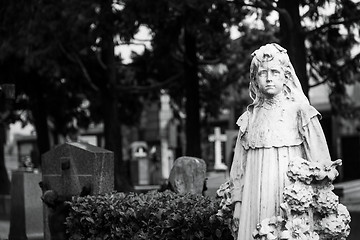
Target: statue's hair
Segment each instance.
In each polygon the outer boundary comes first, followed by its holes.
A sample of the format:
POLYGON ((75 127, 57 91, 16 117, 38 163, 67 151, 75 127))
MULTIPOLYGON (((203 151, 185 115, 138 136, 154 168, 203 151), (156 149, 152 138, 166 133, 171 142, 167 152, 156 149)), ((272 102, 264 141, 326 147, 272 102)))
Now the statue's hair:
POLYGON ((291 80, 292 76, 291 67, 291 63, 288 55, 286 50, 279 45, 275 43, 270 43, 272 44, 267 44, 261 47, 255 51, 251 54, 252 60, 250 66, 250 77, 249 92, 250 96, 253 101, 248 107, 249 109, 257 105, 263 101, 263 96, 260 92, 256 78, 260 64, 264 62, 268 62, 274 59, 278 60, 285 74, 286 81, 284 87, 285 95, 287 98, 291 98, 291 91, 290 87, 286 83, 287 81, 291 80))

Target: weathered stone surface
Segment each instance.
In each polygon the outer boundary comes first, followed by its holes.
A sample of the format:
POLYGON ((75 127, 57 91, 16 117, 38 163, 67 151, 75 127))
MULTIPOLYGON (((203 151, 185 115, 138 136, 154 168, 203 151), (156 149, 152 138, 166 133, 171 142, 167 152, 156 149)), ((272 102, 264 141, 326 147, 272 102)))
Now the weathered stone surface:
POLYGON ((13 240, 28 239, 43 239, 44 232, 43 221, 43 208, 41 198, 42 193, 38 183, 41 181, 41 174, 37 173, 20 171, 16 171, 12 173, 11 198, 11 207, 10 226, 9 239, 13 240))
POLYGON ((198 158, 185 156, 179 158, 175 160, 173 167, 170 172, 169 181, 174 191, 181 194, 185 193, 202 194, 204 185, 206 178, 206 164, 204 160, 198 158))
POLYGON ((74 142, 69 142, 54 148, 42 156, 42 165, 43 175, 42 179, 44 195, 43 196, 44 202, 48 206, 44 208, 45 214, 44 223, 45 229, 44 238, 55 240, 66 239, 64 227, 63 223, 66 217, 67 208, 64 201, 69 200, 72 196, 81 195, 94 195, 103 194, 114 190, 114 163, 113 152, 86 143, 74 142), (54 196, 57 199, 53 200, 54 196), (53 202, 57 203, 55 206, 53 202))
POLYGON ((55 190, 60 195, 67 196, 71 196, 80 194, 83 187, 91 185, 91 194, 100 194, 113 191, 114 181, 114 175, 113 171, 114 167, 113 152, 85 143, 74 142, 70 142, 61 145, 49 151, 42 156, 43 182, 47 189, 55 190))

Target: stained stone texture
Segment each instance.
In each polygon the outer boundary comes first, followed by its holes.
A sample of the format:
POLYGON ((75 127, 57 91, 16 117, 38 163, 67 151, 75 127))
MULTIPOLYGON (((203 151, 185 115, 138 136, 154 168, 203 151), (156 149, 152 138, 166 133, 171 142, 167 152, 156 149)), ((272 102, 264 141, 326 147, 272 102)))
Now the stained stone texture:
POLYGON ((198 158, 192 157, 184 156, 175 160, 174 164, 170 172, 169 181, 174 191, 181 194, 188 193, 198 194, 202 194, 204 185, 206 178, 206 164, 204 160, 198 158))
MULTIPOLYGON (((114 161, 113 152, 86 143, 74 142, 69 142, 58 146, 46 153, 42 155, 42 164, 43 176, 42 180, 45 190, 54 190, 61 199, 68 199, 72 196, 79 196, 84 188, 91 188, 86 194, 95 195, 102 194, 110 192, 114 190, 114 161)), ((54 212, 45 206, 44 211, 44 224, 45 228, 44 235, 45 239, 65 239, 62 227, 53 219, 63 219, 65 213, 57 210, 54 212)))
POLYGON ((114 185, 114 175, 113 171, 114 167, 113 152, 85 143, 74 142, 70 142, 61 145, 44 154, 42 157, 43 183, 48 189, 55 190, 59 195, 68 196, 79 195, 84 186, 91 186, 91 195, 100 194, 113 191, 114 185))
POLYGON ((43 219, 43 208, 41 198, 42 193, 38 183, 41 181, 41 174, 37 173, 20 171, 15 171, 12 173, 11 190, 11 208, 10 223, 9 240, 36 239, 43 239, 44 234, 43 219))

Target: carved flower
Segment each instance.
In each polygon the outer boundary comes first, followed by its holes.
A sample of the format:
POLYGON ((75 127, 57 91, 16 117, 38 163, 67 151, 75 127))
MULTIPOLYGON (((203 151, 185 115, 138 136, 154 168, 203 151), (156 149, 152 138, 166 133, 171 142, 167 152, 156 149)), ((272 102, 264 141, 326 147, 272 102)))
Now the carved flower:
POLYGON ((309 209, 313 202, 313 197, 314 193, 313 189, 310 185, 306 185, 300 182, 296 182, 292 184, 291 184, 284 189, 284 201, 288 204, 291 209, 291 210, 302 213, 306 212, 309 209))
POLYGON ((295 217, 291 219, 288 219, 285 225, 285 230, 281 232, 280 237, 280 239, 298 240, 302 240, 317 239, 315 233, 310 233, 310 227, 308 223, 309 221, 307 218, 303 217, 295 217), (313 238, 308 238, 311 236, 313 238))
POLYGON ((337 166, 341 166, 342 164, 342 160, 338 159, 338 160, 331 162, 332 163, 328 166, 327 167, 326 165, 324 170, 327 177, 331 182, 335 180, 335 179, 338 175, 339 174, 336 168, 337 166))
POLYGON ((220 207, 217 214, 219 216, 223 216, 228 215, 228 213, 232 212, 233 205, 232 202, 231 193, 233 189, 233 183, 229 180, 221 185, 217 191, 217 196, 221 198, 220 207))
POLYGON ((278 239, 278 232, 279 232, 283 222, 284 221, 282 217, 278 216, 277 217, 273 216, 275 217, 267 218, 262 220, 261 223, 257 224, 256 230, 252 234, 254 239, 269 240, 274 240, 278 239))
POLYGON ((337 214, 332 214, 322 219, 321 219, 318 224, 317 229, 322 238, 327 239, 346 239, 350 232, 349 220, 345 215, 337 214))
POLYGON ((254 238, 258 240, 278 239, 287 240, 309 240, 330 239, 345 240, 350 232, 349 224, 351 219, 348 211, 346 207, 339 203, 339 197, 332 192, 334 188, 332 182, 338 174, 336 167, 341 165, 341 160, 338 160, 324 164, 317 162, 311 162, 301 158, 296 158, 290 162, 287 175, 292 183, 283 190, 284 201, 280 205, 284 218, 280 221, 271 221, 269 217, 258 224, 256 229, 253 234, 254 238))
POLYGON ((333 171, 334 166, 336 167, 338 164, 332 161, 330 166, 325 166, 319 162, 311 162, 302 158, 298 157, 291 161, 289 165, 288 176, 292 181, 300 181, 304 183, 309 184, 315 179, 316 180, 322 180, 326 177, 332 178, 333 174, 336 175, 337 172, 335 168, 336 173, 333 171))
POLYGON ((314 209, 319 213, 323 215, 334 213, 336 212, 338 207, 339 201, 339 197, 331 191, 329 190, 321 190, 316 192, 318 193, 315 196, 315 200, 314 209))
POLYGON ((217 196, 222 198, 226 196, 224 195, 228 195, 231 191, 233 187, 233 184, 231 180, 229 180, 224 183, 220 185, 219 189, 217 191, 217 196))
POLYGON ((287 174, 289 178, 293 181, 301 181, 308 184, 312 181, 313 177, 313 173, 311 170, 310 166, 310 162, 302 158, 298 157, 297 157, 290 162, 287 174))
POLYGON ((350 214, 349 213, 346 207, 342 204, 338 204, 337 213, 338 213, 338 217, 342 219, 344 223, 349 224, 351 220, 350 214))
POLYGON ((320 240, 320 235, 319 237, 318 233, 314 232, 310 232, 308 236, 308 240, 320 240))
POLYGON ((332 182, 338 175, 338 170, 337 172, 336 167, 341 165, 342 161, 339 159, 335 161, 329 162, 329 165, 324 165, 319 162, 311 162, 299 157, 293 159, 289 164, 288 177, 293 181, 300 181, 309 185, 314 179, 318 181, 324 180, 326 178, 332 182))
POLYGON ((301 237, 296 236, 298 235, 292 236, 291 235, 290 231, 284 231, 283 233, 282 231, 281 238, 279 238, 283 240, 287 239, 292 240, 298 239, 315 240, 320 240, 320 236, 315 232, 311 232, 306 234, 301 235, 301 237))

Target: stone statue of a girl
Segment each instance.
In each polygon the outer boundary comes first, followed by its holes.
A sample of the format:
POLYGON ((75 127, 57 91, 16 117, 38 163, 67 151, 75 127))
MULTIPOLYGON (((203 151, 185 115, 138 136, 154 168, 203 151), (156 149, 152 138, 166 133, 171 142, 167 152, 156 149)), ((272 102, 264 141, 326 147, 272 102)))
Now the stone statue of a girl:
POLYGON ((233 163, 230 173, 230 179, 234 186, 232 201, 235 206, 233 215, 235 224, 238 228, 237 235, 237 240, 249 240, 254 239, 252 235, 258 224, 264 219, 281 215, 280 205, 283 201, 283 190, 290 183, 287 173, 289 164, 292 159, 300 158, 312 162, 316 162, 321 165, 332 165, 325 137, 319 122, 320 113, 311 106, 302 89, 286 50, 277 44, 273 43, 264 45, 253 53, 250 69, 250 95, 253 101, 248 107, 246 112, 241 115, 237 122, 239 133, 236 144, 233 163))

